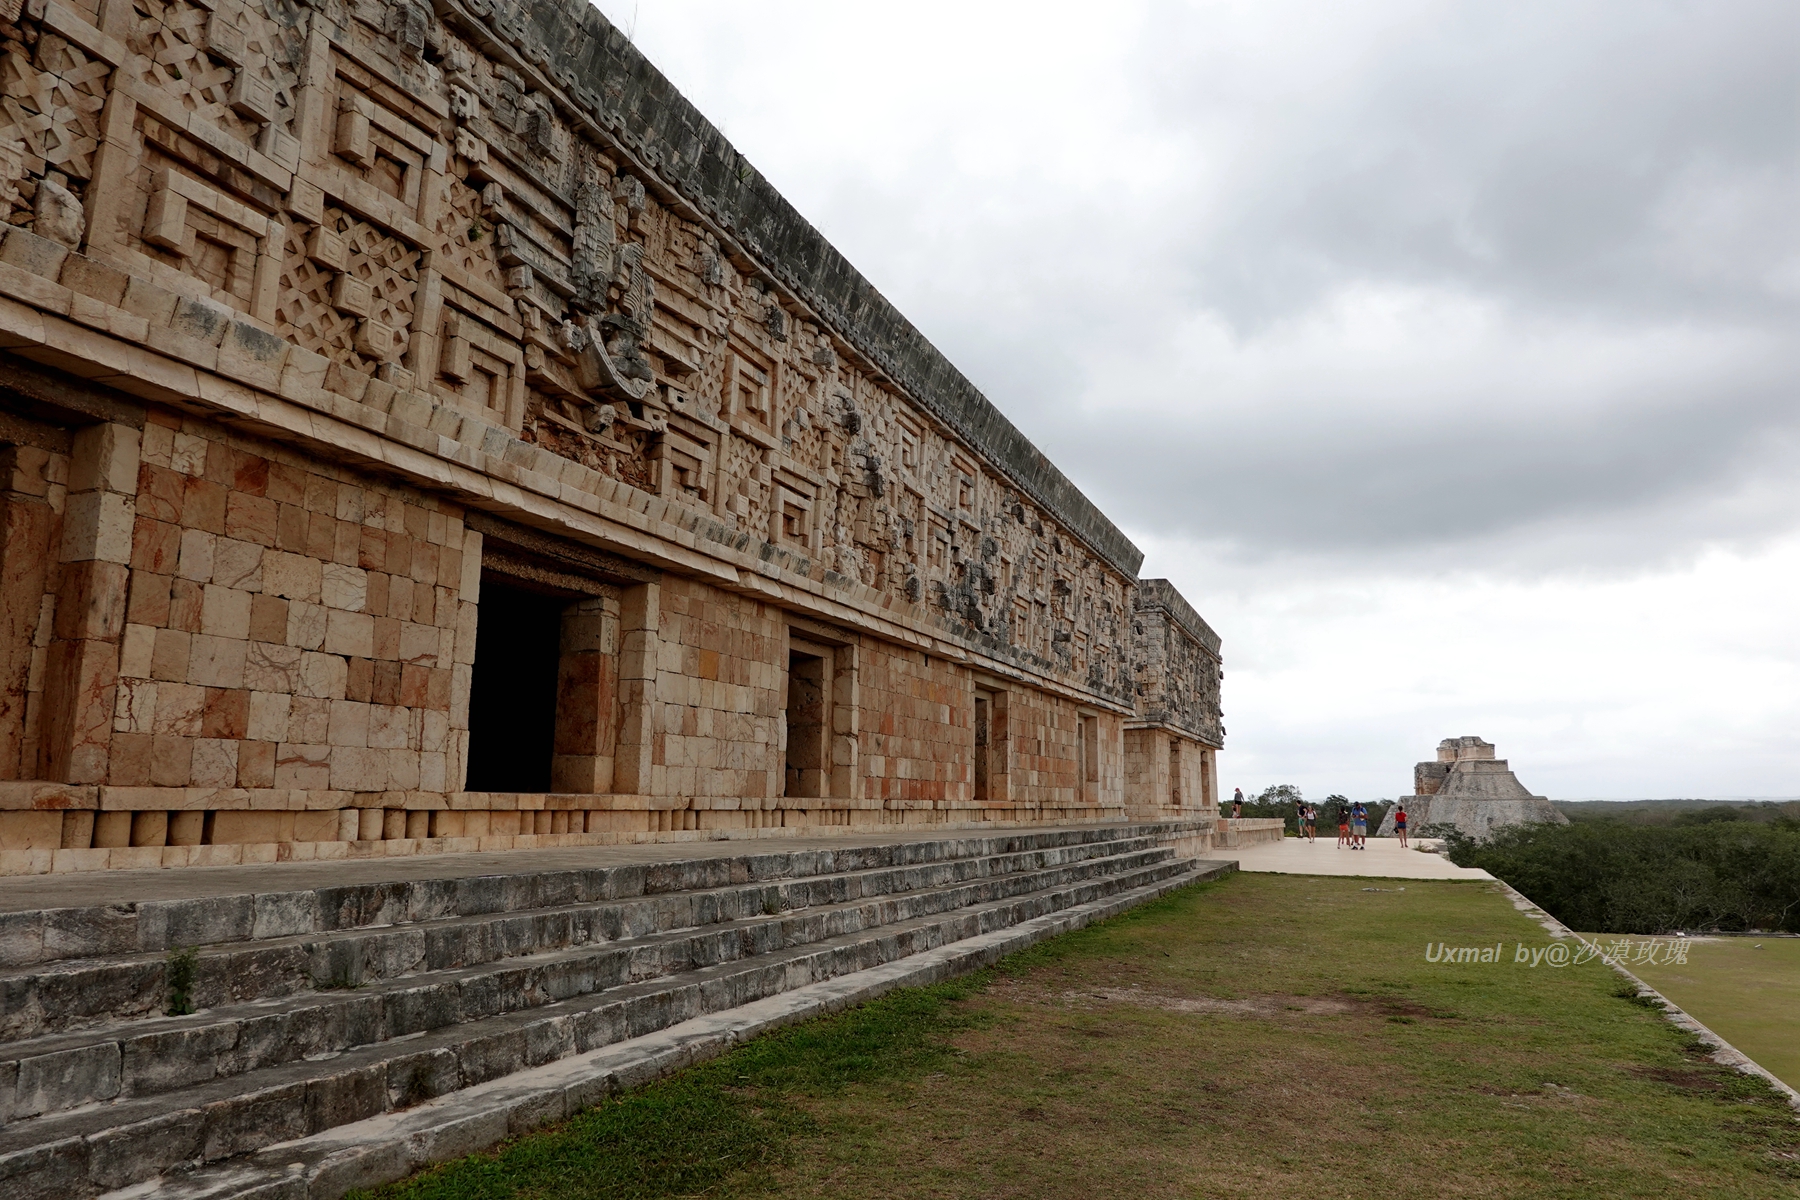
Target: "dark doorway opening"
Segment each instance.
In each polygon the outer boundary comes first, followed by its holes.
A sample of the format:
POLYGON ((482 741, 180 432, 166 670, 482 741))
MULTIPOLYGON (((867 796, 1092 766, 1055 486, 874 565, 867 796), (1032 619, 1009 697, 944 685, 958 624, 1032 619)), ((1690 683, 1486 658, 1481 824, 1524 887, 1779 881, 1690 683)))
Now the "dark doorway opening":
POLYGON ((1080 785, 1079 793, 1084 803, 1094 804, 1098 797, 1098 726, 1096 717, 1083 715, 1078 717, 1078 764, 1080 785))
POLYGON ((517 792, 547 792, 551 790, 562 613, 568 599, 509 586, 484 572, 481 588, 470 700, 470 739, 466 789, 472 791, 517 792))
POLYGON ((975 693, 974 734, 975 740, 974 783, 974 799, 978 802, 987 802, 991 797, 991 777, 992 765, 990 757, 993 739, 992 735, 994 710, 993 693, 978 688, 975 693))
POLYGON ((787 737, 783 795, 787 797, 816 798, 826 795, 825 777, 827 737, 825 731, 826 703, 826 670, 824 656, 790 650, 785 716, 787 737))

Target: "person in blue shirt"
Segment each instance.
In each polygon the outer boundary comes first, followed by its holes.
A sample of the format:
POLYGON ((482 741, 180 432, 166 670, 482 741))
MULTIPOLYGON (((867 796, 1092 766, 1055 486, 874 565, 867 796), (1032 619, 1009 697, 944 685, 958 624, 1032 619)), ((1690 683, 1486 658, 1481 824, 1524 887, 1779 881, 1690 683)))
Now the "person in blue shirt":
POLYGON ((1351 808, 1351 817, 1352 849, 1366 849, 1367 810, 1361 802, 1356 802, 1351 808))

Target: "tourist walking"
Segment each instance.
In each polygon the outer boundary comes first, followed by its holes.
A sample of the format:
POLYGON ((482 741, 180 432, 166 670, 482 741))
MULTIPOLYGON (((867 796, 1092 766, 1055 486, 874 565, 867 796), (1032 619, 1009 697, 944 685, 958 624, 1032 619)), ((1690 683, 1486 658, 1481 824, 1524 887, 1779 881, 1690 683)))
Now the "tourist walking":
POLYGON ((1304 811, 1305 834, 1310 844, 1316 840, 1316 808, 1308 805, 1304 811))
POLYGON ((1366 849, 1366 836, 1367 810, 1361 802, 1356 802, 1351 809, 1351 822, 1352 846, 1356 849, 1366 849))
POLYGON ((1397 809, 1395 815, 1395 829, 1402 850, 1408 848, 1407 835, 1407 826, 1408 816, 1402 803, 1397 809))
POLYGON ((1244 797, 1240 788, 1234 790, 1235 793, 1232 805, 1232 819, 1241 818, 1244 801, 1244 797))
POLYGON ((1306 809, 1302 800, 1295 800, 1296 837, 1305 837, 1305 821, 1306 809))
POLYGON ((1344 848, 1350 845, 1349 811, 1347 805, 1340 802, 1335 805, 1338 831, 1338 848, 1344 848))

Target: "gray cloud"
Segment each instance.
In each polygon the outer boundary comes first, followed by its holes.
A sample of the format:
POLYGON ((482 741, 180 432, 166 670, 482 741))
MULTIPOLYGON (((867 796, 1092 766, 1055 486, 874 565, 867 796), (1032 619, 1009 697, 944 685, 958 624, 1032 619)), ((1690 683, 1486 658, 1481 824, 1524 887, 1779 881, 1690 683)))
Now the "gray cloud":
MULTIPOLYGON (((1664 315, 1792 318, 1800 237, 1795 149, 1800 143, 1800 10, 1789 4, 1526 4, 1422 6, 1401 23, 1376 7, 1344 34, 1351 63, 1319 61, 1317 86, 1298 97, 1280 81, 1250 97, 1278 110, 1248 117, 1257 135, 1240 150, 1222 221, 1190 247, 1195 296, 1249 324, 1304 307, 1345 277, 1372 277, 1469 288, 1541 307, 1550 304, 1613 317, 1664 315), (1768 270, 1781 263, 1789 270, 1785 294, 1776 294, 1768 270), (1356 46, 1371 28, 1388 31, 1375 46, 1356 46)), ((1155 114, 1180 134, 1217 93, 1202 77, 1208 65, 1203 14, 1168 5, 1168 34, 1143 49, 1159 86, 1155 114)))
MULTIPOLYGON (((1191 164, 1165 192, 1053 195, 996 223, 968 193, 965 232, 934 231, 934 260, 894 260, 915 317, 1118 518, 1136 529, 1213 541, 1242 554, 1436 554, 1449 546, 1500 567, 1634 565, 1792 526, 1800 496, 1773 483, 1791 475, 1800 373, 1800 10, 1789 4, 1634 4, 1360 7, 1284 54, 1260 27, 1220 41, 1217 13, 1164 4, 1147 20, 1133 71, 1148 82, 1139 114, 1167 154, 1191 164), (1398 293, 1419 306, 1386 332, 1330 327, 1398 293), (1431 313, 1466 311, 1479 325, 1461 348, 1440 345, 1431 313)), ((1148 165, 1095 150, 1102 171, 1125 176, 1148 165)), ((908 223, 891 194, 883 218, 908 223)))

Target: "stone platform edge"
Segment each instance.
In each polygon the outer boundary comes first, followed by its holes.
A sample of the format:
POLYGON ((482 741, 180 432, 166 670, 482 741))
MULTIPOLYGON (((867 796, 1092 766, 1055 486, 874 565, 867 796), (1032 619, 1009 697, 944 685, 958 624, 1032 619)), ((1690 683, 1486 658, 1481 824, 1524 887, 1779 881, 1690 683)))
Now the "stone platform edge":
MULTIPOLYGON (((1693 1035, 1712 1049, 1712 1059, 1741 1073, 1761 1078, 1786 1100, 1794 1112, 1796 1121, 1800 1121, 1800 1092, 1759 1064, 1616 961, 1604 960, 1617 973, 1636 987, 1638 996, 1658 1005, 1666 1019, 1679 1028, 1693 1035)), ((1585 945, 1594 945, 1503 880, 1495 881, 1518 910, 1538 923, 1555 939, 1573 938, 1585 945)))
POLYGON ((362 840, 252 842, 192 845, 130 846, 78 850, 42 848, 0 851, 0 877, 97 871, 252 865, 285 862, 363 861, 416 856, 544 849, 884 834, 934 834, 983 830, 1003 831, 1128 824, 1193 824, 1201 828, 1170 843, 1183 856, 1213 849, 1235 849, 1281 838, 1280 820, 1215 818, 1196 814, 1134 814, 1112 809, 1092 816, 1060 813, 1052 818, 997 820, 964 817, 930 821, 927 811, 891 812, 898 820, 773 826, 497 835, 478 837, 390 837, 362 840))
POLYGON ((617 1093, 640 1086, 718 1056, 755 1037, 816 1017, 844 1011, 900 988, 926 986, 979 970, 1040 941, 1103 921, 1189 885, 1223 878, 1237 871, 1234 861, 1196 861, 1187 873, 1156 884, 1072 908, 722 1012, 706 1015, 591 1053, 531 1068, 421 1104, 260 1151, 243 1163, 202 1170, 189 1177, 167 1177, 106 1194, 102 1200, 337 1200, 350 1191, 396 1181, 427 1167, 486 1150, 504 1141, 567 1119, 617 1093))

